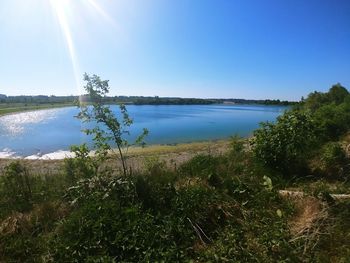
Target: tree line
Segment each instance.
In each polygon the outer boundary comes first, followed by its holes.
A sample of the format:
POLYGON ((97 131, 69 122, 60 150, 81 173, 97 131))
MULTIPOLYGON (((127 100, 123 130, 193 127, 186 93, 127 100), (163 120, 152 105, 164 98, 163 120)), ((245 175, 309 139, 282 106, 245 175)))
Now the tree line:
MULTIPOLYGON (((263 100, 243 99, 237 99, 233 98, 225 99, 222 98, 216 99, 188 98, 172 97, 146 96, 105 96, 102 101, 107 104, 116 104, 121 103, 125 104, 146 105, 198 105, 221 104, 252 104, 275 105, 294 105, 298 102, 275 99, 277 100, 267 99, 263 100)), ((56 96, 52 95, 50 96, 44 95, 28 96, 24 95, 18 96, 8 96, 4 94, 0 94, 0 103, 5 103, 9 104, 13 103, 36 104, 50 104, 69 103, 73 103, 79 100, 87 103, 91 102, 91 98, 87 95, 76 96, 72 95, 68 96, 56 96)))

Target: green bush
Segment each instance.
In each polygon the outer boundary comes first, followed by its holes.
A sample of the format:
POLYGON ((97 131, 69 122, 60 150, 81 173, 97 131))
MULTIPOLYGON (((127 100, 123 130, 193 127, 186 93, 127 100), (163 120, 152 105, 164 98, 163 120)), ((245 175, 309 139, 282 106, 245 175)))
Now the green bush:
POLYGON ((262 123, 260 128, 254 132, 254 137, 251 143, 252 145, 254 156, 265 165, 282 172, 286 174, 296 173, 302 171, 306 166, 306 159, 312 148, 314 147, 316 131, 314 123, 310 114, 299 111, 288 111, 277 119, 276 123, 262 123))
POLYGON ((314 113, 314 119, 319 131, 320 140, 324 141, 335 140, 339 138, 342 135, 347 132, 350 127, 350 105, 344 104, 337 105, 333 104, 328 104, 321 107, 314 113))
POLYGON ((175 182, 176 178, 174 174, 168 171, 164 170, 163 174, 152 174, 140 175, 135 177, 135 187, 137 199, 141 203, 143 208, 148 209, 155 211, 166 209, 168 208, 172 199, 176 194, 175 186, 175 182))
POLYGON ((220 187, 223 182, 223 178, 226 177, 227 167, 224 165, 227 159, 222 156, 214 156, 202 154, 199 154, 188 161, 181 165, 179 171, 182 177, 197 178, 204 181, 209 185, 215 187, 220 187))
POLYGON ((244 174, 244 173, 247 168, 249 160, 250 162, 251 157, 248 151, 248 145, 246 145, 246 140, 237 136, 234 136, 230 138, 230 143, 228 151, 227 158, 228 168, 230 172, 235 174, 236 175, 240 175, 244 174))
POLYGON ((3 208, 0 214, 5 212, 5 210, 23 211, 27 211, 31 209, 33 204, 32 186, 33 182, 33 178, 29 176, 29 173, 25 166, 18 161, 14 161, 5 167, 5 171, 0 181, 1 193, 5 208, 3 208))
POLYGON ((303 108, 307 110, 311 110, 318 130, 319 141, 325 142, 338 139, 342 135, 350 128, 350 96, 348 91, 338 83, 338 84, 332 86, 330 90, 326 93, 316 92, 310 94, 303 104, 303 108))
POLYGON ((199 154, 194 157, 180 166, 180 172, 185 176, 189 176, 193 177, 196 176, 205 177, 212 173, 215 173, 216 171, 219 160, 218 158, 210 155, 203 154, 199 154))
POLYGON ((93 158, 89 155, 90 151, 86 144, 78 146, 72 146, 71 151, 76 156, 73 158, 66 158, 64 161, 64 170, 69 183, 73 184, 78 180, 82 178, 89 178, 94 176, 97 174, 99 166, 101 165, 100 161, 93 158))
MULTIPOLYGON (((120 189, 116 192, 128 192, 129 198, 122 200, 120 196, 111 195, 107 197, 94 195, 94 197, 79 203, 76 210, 60 225, 54 238, 51 242, 50 253, 55 261, 62 261, 79 262, 87 260, 97 260, 106 255, 117 262, 178 262, 188 261, 194 252, 191 248, 197 239, 196 233, 191 224, 197 228, 199 225, 208 236, 215 237, 220 226, 225 223, 225 218, 220 205, 220 194, 214 190, 198 187, 183 189, 176 192, 165 179, 155 183, 155 179, 149 180, 149 176, 135 178, 137 191, 133 197, 128 189, 120 189), (140 194, 139 190, 146 189, 147 194, 140 194)), ((206 242, 210 242, 205 236, 201 236, 206 242)))
POLYGON ((339 143, 335 142, 329 142, 322 147, 320 155, 320 167, 322 171, 327 177, 335 179, 338 178, 342 178, 348 174, 349 170, 349 161, 343 149, 339 143))
POLYGON ((38 259, 43 259, 43 255, 47 252, 47 235, 55 228, 58 221, 65 217, 68 213, 68 209, 64 204, 53 202, 46 202, 39 205, 34 205, 32 211, 24 213, 14 212, 4 220, 1 222, 0 229, 0 262, 43 262, 38 259))
POLYGON ((263 180, 252 176, 232 177, 227 174, 222 175, 220 171, 227 171, 229 165, 226 158, 200 155, 187 162, 176 172, 162 168, 162 173, 149 169, 143 174, 132 177, 98 176, 81 180, 68 190, 66 197, 74 208, 73 213, 60 224, 50 242, 50 253, 53 261, 91 262, 187 262, 194 260, 199 262, 229 260, 264 261, 272 261, 296 257, 290 251, 294 249, 288 242, 289 238, 286 221, 290 208, 278 197, 277 193, 263 184, 263 180), (198 177, 204 180, 205 184, 195 181, 191 184, 181 184, 184 179, 192 179, 198 177), (209 176, 214 172, 220 176, 220 184, 216 184, 209 176))

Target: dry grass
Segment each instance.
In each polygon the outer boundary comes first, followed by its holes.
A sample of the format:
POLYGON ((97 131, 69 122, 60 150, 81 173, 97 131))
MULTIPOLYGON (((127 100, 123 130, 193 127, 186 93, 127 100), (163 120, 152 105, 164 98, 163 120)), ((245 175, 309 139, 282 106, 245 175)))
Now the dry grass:
POLYGON ((289 226, 292 238, 289 242, 295 243, 299 243, 302 247, 303 253, 304 255, 315 248, 319 242, 322 235, 325 235, 324 231, 328 222, 329 216, 329 209, 328 204, 322 201, 315 197, 305 195, 304 193, 300 192, 283 191, 281 196, 287 197, 293 202, 295 209, 294 215, 290 218, 289 222, 289 226))
POLYGON ((0 223, 0 236, 12 235, 21 232, 25 232, 29 233, 33 231, 34 227, 39 224, 44 228, 48 227, 49 221, 56 221, 65 217, 69 213, 69 209, 66 205, 62 203, 52 202, 49 202, 38 205, 34 205, 34 209, 27 213, 14 212, 13 214, 9 216, 0 223))
MULTIPOLYGON (((128 157, 127 162, 128 166, 133 168, 134 171, 142 170, 148 157, 157 157, 160 161, 164 161, 168 167, 175 168, 196 155, 205 153, 214 155, 218 155, 226 152, 229 146, 229 140, 222 140, 218 141, 212 141, 188 143, 173 145, 154 145, 143 147, 131 147, 127 154, 128 157)), ((24 164, 32 174, 43 175, 54 175, 62 173, 63 160, 23 160, 24 164)), ((106 165, 115 170, 119 170, 121 167, 119 162, 113 159, 107 161, 106 165)), ((10 163, 13 159, 0 159, 0 176, 4 169, 4 167, 10 163)))
POLYGON ((309 231, 312 227, 314 222, 318 219, 319 215, 323 208, 322 202, 318 199, 314 197, 309 196, 307 197, 299 198, 294 200, 294 203, 296 212, 290 221, 290 228, 292 236, 299 236, 309 231))

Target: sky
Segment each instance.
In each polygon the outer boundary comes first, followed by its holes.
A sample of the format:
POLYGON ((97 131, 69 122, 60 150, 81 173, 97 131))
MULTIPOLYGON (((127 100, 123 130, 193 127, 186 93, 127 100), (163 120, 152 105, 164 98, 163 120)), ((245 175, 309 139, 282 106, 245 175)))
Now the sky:
POLYGON ((162 96, 181 97, 267 99, 297 100, 313 91, 325 91, 338 82, 350 90, 350 1, 346 0, 184 0, 0 0, 0 94, 15 95, 76 95, 83 92, 83 73, 96 74, 110 81, 110 95, 162 96))

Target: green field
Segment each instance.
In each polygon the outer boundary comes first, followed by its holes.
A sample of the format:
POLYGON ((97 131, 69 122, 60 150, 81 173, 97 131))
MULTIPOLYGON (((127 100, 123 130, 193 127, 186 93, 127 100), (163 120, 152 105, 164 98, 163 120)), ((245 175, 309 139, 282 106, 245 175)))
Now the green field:
POLYGON ((73 106, 75 105, 72 103, 65 103, 39 104, 16 103, 15 103, 0 103, 0 116, 12 113, 29 111, 54 108, 73 106))

